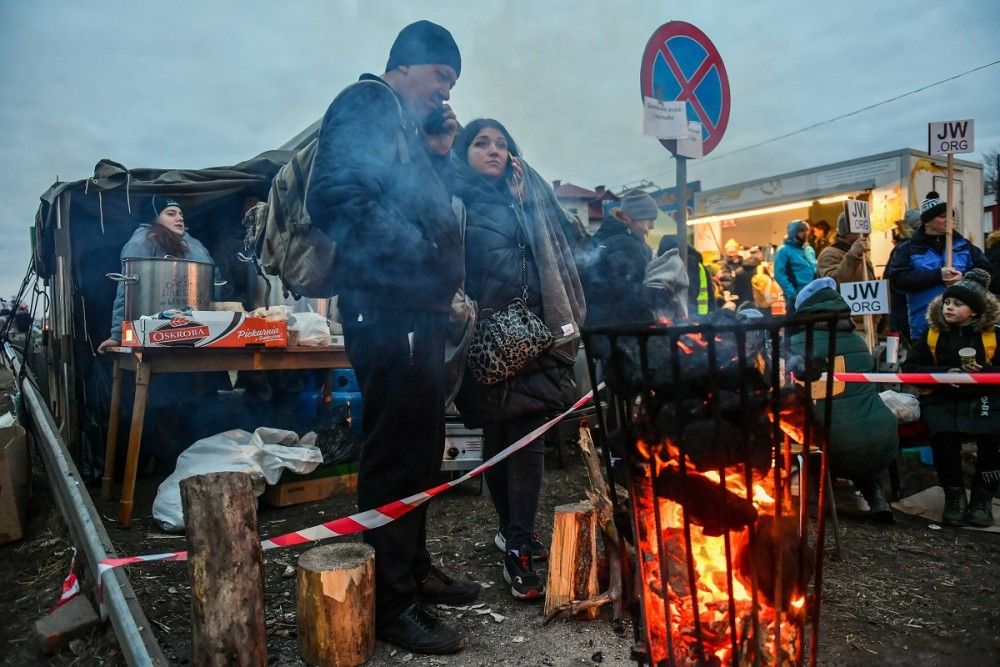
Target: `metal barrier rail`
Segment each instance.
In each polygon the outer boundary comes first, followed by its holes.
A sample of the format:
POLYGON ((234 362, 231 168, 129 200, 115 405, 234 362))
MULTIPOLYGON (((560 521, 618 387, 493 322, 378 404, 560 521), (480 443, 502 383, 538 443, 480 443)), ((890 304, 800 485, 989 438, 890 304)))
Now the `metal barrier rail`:
MULTIPOLYGON (((100 580, 98 566, 101 561, 118 555, 76 467, 44 401, 31 379, 20 380, 19 387, 32 421, 31 426, 53 494, 74 542, 83 554, 90 574, 89 583, 95 587, 100 580)), ((154 636, 150 624, 124 571, 117 570, 103 578, 103 604, 127 663, 133 666, 165 666, 169 664, 154 636)), ((9 344, 4 342, 4 361, 20 379, 21 360, 17 358, 9 344)))

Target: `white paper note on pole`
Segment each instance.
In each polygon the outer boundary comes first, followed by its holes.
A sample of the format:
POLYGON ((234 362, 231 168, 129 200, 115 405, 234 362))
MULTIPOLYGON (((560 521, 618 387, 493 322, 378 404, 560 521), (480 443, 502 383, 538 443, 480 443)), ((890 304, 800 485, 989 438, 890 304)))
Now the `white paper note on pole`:
POLYGON ((676 155, 695 159, 703 157, 703 135, 701 123, 692 121, 688 123, 688 129, 687 136, 677 140, 676 155))
POLYGON ((845 202, 849 224, 850 233, 871 234, 871 224, 868 203, 860 200, 849 199, 845 202))
POLYGON ((674 139, 687 136, 686 102, 670 101, 666 102, 654 98, 644 97, 644 134, 653 136, 659 139, 674 139))

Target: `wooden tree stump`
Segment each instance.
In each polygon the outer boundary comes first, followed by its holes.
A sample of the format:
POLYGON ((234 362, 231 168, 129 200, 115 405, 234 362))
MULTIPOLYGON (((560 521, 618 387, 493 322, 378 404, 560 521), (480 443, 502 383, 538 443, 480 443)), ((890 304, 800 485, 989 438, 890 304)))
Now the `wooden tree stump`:
POLYGON ((188 546, 188 569, 191 580, 192 622, 191 663, 200 666, 246 665, 264 667, 267 663, 263 594, 263 571, 260 541, 257 529, 256 503, 249 474, 236 472, 223 472, 195 476, 181 481, 180 485, 188 546))
MULTIPOLYGON (((597 573, 596 526, 596 513, 593 505, 590 501, 563 505, 556 507, 548 567, 548 577, 544 610, 546 616, 568 603, 593 598, 599 593, 597 573)), ((599 612, 598 606, 580 610, 575 616, 582 620, 594 620, 599 612)))
POLYGON ((297 592, 297 610, 299 649, 302 659, 309 664, 325 667, 353 667, 364 663, 373 655, 375 642, 374 623, 374 549, 365 543, 339 543, 312 548, 298 559, 297 592))

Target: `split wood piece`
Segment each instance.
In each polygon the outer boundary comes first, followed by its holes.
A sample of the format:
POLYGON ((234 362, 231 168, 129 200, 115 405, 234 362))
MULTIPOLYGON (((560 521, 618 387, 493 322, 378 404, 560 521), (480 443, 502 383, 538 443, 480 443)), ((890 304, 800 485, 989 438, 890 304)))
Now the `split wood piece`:
POLYGON ((191 663, 202 666, 245 665, 262 667, 267 664, 266 633, 264 616, 262 552, 257 527, 256 505, 250 475, 237 472, 223 472, 195 476, 181 481, 180 486, 188 546, 188 569, 191 581, 192 621, 191 663))
MULTIPOLYGON (((620 538, 615 525, 609 487, 602 474, 600 459, 595 449, 588 425, 582 424, 580 430, 579 445, 592 487, 587 494, 596 513, 596 519, 600 529, 609 571, 609 585, 607 591, 584 599, 569 600, 558 605, 549 605, 547 596, 544 621, 547 624, 562 614, 576 615, 585 610, 595 615, 600 607, 606 604, 613 604, 613 620, 620 623, 624 615, 624 601, 622 593, 623 577, 621 551, 625 546, 620 538)), ((550 578, 554 557, 550 554, 550 578)), ((555 533, 554 531, 553 548, 550 553, 555 553, 555 533)), ((553 591, 550 586, 548 596, 553 591)))
POLYGON ((373 655, 375 644, 374 621, 374 549, 365 543, 341 543, 316 547, 306 552, 298 559, 297 590, 297 609, 299 648, 302 659, 309 664, 324 667, 352 667, 365 663, 373 655))
MULTIPOLYGON (((568 604, 581 600, 588 600, 598 594, 596 537, 597 528, 596 513, 592 503, 587 501, 556 506, 549 558, 544 612, 546 616, 568 604)), ((600 610, 596 607, 581 608, 575 615, 580 620, 593 620, 600 610)))

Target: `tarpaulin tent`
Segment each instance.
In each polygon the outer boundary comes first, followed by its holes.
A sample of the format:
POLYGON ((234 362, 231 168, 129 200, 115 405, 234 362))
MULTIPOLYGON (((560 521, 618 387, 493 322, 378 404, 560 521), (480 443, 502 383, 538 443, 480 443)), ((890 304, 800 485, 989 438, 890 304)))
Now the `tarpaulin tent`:
POLYGON ((138 224, 153 221, 152 196, 171 196, 181 201, 189 231, 207 246, 228 284, 228 299, 237 300, 244 298, 250 272, 235 256, 243 247, 242 211, 251 197, 266 199, 273 175, 291 157, 291 149, 272 150, 234 166, 199 169, 131 169, 110 160, 99 160, 91 177, 82 180, 56 183, 43 194, 35 219, 34 270, 47 281, 49 301, 45 357, 47 378, 39 378, 48 386, 49 404, 61 424, 63 435, 77 454, 84 477, 97 475, 103 446, 103 424, 107 411, 102 404, 108 365, 95 357, 96 346, 108 336, 116 285, 104 274, 120 271, 119 252, 138 224))

